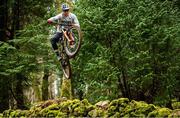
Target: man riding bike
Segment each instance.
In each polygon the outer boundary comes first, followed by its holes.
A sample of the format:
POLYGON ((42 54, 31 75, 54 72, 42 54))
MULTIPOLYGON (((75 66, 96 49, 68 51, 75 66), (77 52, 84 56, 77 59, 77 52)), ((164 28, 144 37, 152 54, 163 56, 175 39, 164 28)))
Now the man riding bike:
MULTIPOLYGON (((78 27, 80 27, 79 22, 75 14, 72 13, 68 10, 70 9, 68 4, 62 4, 62 13, 59 14, 55 16, 48 19, 47 22, 50 24, 56 23, 58 20, 61 24, 65 25, 67 30, 66 29, 66 34, 69 38, 70 39, 69 43, 72 48, 74 44, 74 39, 72 33, 69 29, 68 27, 72 26, 73 28, 73 26, 78 27)), ((62 38, 63 35, 60 29, 60 27, 58 24, 56 33, 51 40, 51 44, 55 53, 56 54, 59 61, 62 59, 61 55, 59 54, 58 49, 57 42, 58 42, 60 38, 62 38)))

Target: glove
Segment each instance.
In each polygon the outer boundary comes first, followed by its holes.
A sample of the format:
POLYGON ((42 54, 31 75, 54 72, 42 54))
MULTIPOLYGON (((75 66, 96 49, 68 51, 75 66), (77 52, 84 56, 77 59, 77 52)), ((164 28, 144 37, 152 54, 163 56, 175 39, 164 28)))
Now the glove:
POLYGON ((51 19, 50 21, 48 18, 47 22, 48 24, 52 24, 53 23, 51 19))

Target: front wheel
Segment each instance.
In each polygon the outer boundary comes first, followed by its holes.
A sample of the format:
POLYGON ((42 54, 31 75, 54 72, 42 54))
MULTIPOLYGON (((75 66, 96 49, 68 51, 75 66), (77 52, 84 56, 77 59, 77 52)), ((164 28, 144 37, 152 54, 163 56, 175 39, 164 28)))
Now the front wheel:
POLYGON ((76 57, 75 56, 78 52, 81 46, 82 38, 82 36, 80 28, 76 27, 74 27, 70 30, 72 30, 72 35, 74 39, 74 44, 75 45, 71 46, 68 40, 65 40, 65 49, 66 53, 69 57, 70 58, 76 57))

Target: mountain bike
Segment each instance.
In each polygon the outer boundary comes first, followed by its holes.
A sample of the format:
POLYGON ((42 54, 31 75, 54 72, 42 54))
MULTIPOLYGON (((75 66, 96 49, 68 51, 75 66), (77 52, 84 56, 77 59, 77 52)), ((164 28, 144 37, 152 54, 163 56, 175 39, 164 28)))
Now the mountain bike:
POLYGON ((82 37, 81 36, 81 31, 79 27, 73 27, 69 25, 69 26, 61 24, 58 24, 60 28, 60 29, 62 32, 62 39, 59 40, 59 44, 61 44, 57 46, 59 46, 59 54, 61 55, 62 59, 60 61, 63 72, 65 77, 69 79, 71 76, 72 75, 70 62, 69 59, 73 58, 78 52, 81 46, 82 37), (74 39, 74 43, 73 48, 70 44, 70 37, 68 35, 69 33, 73 33, 70 35, 72 35, 74 39))

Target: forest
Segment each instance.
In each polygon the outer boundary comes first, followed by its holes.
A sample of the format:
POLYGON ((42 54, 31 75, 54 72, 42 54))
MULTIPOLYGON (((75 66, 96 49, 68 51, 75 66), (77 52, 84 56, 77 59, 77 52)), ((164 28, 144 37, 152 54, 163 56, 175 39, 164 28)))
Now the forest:
POLYGON ((142 101, 148 104, 153 104, 162 107, 173 109, 173 103, 177 103, 176 108, 180 109, 180 0, 45 0, 1 0, 0 3, 0 114, 6 110, 11 109, 20 109, 25 110, 30 108, 33 104, 48 100, 63 99, 65 98, 70 99, 74 102, 85 101, 84 105, 89 105, 87 101, 94 104, 100 101, 113 100, 118 99, 120 103, 126 103, 136 104, 136 101, 142 101), (58 61, 52 49, 50 41, 56 29, 47 23, 47 19, 60 13, 62 3, 68 3, 71 8, 71 12, 77 15, 83 35, 81 48, 76 56, 70 60, 72 71, 72 79, 64 79, 62 70, 58 61))

